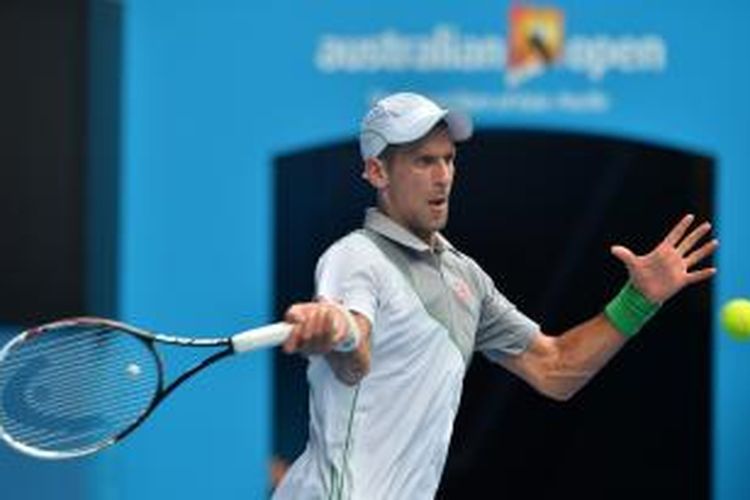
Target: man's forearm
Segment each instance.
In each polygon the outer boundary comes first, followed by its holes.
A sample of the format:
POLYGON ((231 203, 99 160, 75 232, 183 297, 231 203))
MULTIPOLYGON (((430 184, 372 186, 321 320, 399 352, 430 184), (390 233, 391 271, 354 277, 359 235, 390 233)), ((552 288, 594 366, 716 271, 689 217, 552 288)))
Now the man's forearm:
POLYGON ((612 324, 608 318, 602 313, 570 329, 554 339, 556 354, 554 361, 547 371, 546 380, 553 393, 561 399, 568 399, 582 387, 620 350, 627 340, 612 324))
POLYGON ((701 245, 700 240, 710 232, 711 224, 704 223, 689 231, 695 217, 687 214, 650 253, 638 256, 624 246, 616 245, 611 248, 612 254, 624 263, 628 271, 628 281, 622 289, 604 308, 604 312, 556 337, 541 333, 533 338, 528 348, 519 355, 500 358, 499 363, 530 383, 540 392, 556 399, 568 399, 591 379, 621 347, 647 323, 663 303, 686 286, 706 280, 716 273, 716 268, 693 269, 697 264, 711 255, 719 245, 715 238, 701 245))
POLYGON ((326 358, 334 373, 339 380, 345 384, 350 385, 355 385, 360 382, 365 375, 369 372, 370 364, 370 360, 369 349, 358 349, 351 352, 339 352, 333 351, 327 354, 326 358))

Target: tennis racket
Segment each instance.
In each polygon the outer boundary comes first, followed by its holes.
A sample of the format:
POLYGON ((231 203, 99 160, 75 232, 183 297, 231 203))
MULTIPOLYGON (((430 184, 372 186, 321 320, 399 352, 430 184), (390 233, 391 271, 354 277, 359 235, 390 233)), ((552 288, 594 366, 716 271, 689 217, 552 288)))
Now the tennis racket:
MULTIPOLYGON (((62 320, 25 330, 6 344, 0 351, 0 437, 16 451, 38 458, 54 460, 80 457, 100 451, 124 439, 143 423, 161 402, 190 377, 219 360, 234 354, 281 344, 288 338, 293 326, 283 322, 245 331, 229 337, 217 338, 189 338, 154 333, 119 322, 100 318, 83 317, 62 320), (156 348, 157 343, 186 347, 219 349, 185 371, 166 386, 163 360, 156 348)), ((339 352, 356 348, 357 339, 354 331, 336 348, 339 352)))

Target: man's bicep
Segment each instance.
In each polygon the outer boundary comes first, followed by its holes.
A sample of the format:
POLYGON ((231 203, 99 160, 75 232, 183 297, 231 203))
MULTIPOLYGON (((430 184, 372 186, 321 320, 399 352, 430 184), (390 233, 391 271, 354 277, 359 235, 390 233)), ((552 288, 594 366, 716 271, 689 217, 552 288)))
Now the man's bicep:
POLYGON ((557 349, 554 338, 546 335, 538 330, 531 338, 526 349, 519 353, 513 354, 501 353, 490 357, 493 361, 528 383, 539 391, 544 385, 544 379, 549 367, 555 360, 557 349))
POLYGON ((491 277, 480 268, 475 262, 471 261, 474 272, 474 281, 480 301, 479 317, 476 332, 474 349, 483 353, 492 359, 497 355, 513 355, 518 354, 526 350, 533 334, 540 329, 539 325, 522 312, 507 298, 499 291, 491 277))

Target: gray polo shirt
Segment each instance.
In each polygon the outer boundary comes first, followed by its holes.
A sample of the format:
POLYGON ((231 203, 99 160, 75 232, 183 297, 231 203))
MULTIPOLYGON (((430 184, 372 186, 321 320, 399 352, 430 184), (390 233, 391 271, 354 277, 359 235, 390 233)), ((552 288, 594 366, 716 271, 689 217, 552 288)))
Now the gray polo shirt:
POLYGON ((540 327, 521 313, 498 291, 489 277, 473 260, 458 251, 440 234, 434 249, 375 209, 368 209, 364 227, 339 240, 322 255, 316 270, 317 294, 339 302, 368 318, 371 323, 371 371, 356 388, 340 383, 323 357, 311 356, 308 371, 310 390, 310 436, 306 450, 295 462, 278 489, 275 498, 418 499, 433 499, 445 462, 466 368, 473 352, 482 351, 492 358, 524 352, 540 327))

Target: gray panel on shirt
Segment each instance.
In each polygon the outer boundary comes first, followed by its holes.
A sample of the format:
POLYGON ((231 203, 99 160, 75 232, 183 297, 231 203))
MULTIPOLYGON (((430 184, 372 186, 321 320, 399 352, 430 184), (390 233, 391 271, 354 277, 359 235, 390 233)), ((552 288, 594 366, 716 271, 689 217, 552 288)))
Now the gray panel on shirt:
POLYGON ((525 349, 538 326, 523 315, 497 291, 491 281, 474 262, 449 246, 444 246, 440 252, 422 251, 402 245, 369 228, 360 231, 368 237, 401 272, 416 292, 428 314, 445 327, 468 366, 473 350, 485 351, 492 359, 499 353, 519 353, 525 349))
POLYGON ((441 256, 428 251, 423 252, 404 247, 371 230, 365 229, 361 233, 369 238, 400 271, 413 288, 429 315, 445 327, 467 364, 474 349, 474 333, 477 327, 477 312, 455 303, 456 299, 450 285, 463 279, 455 275, 454 266, 447 266, 441 256))

